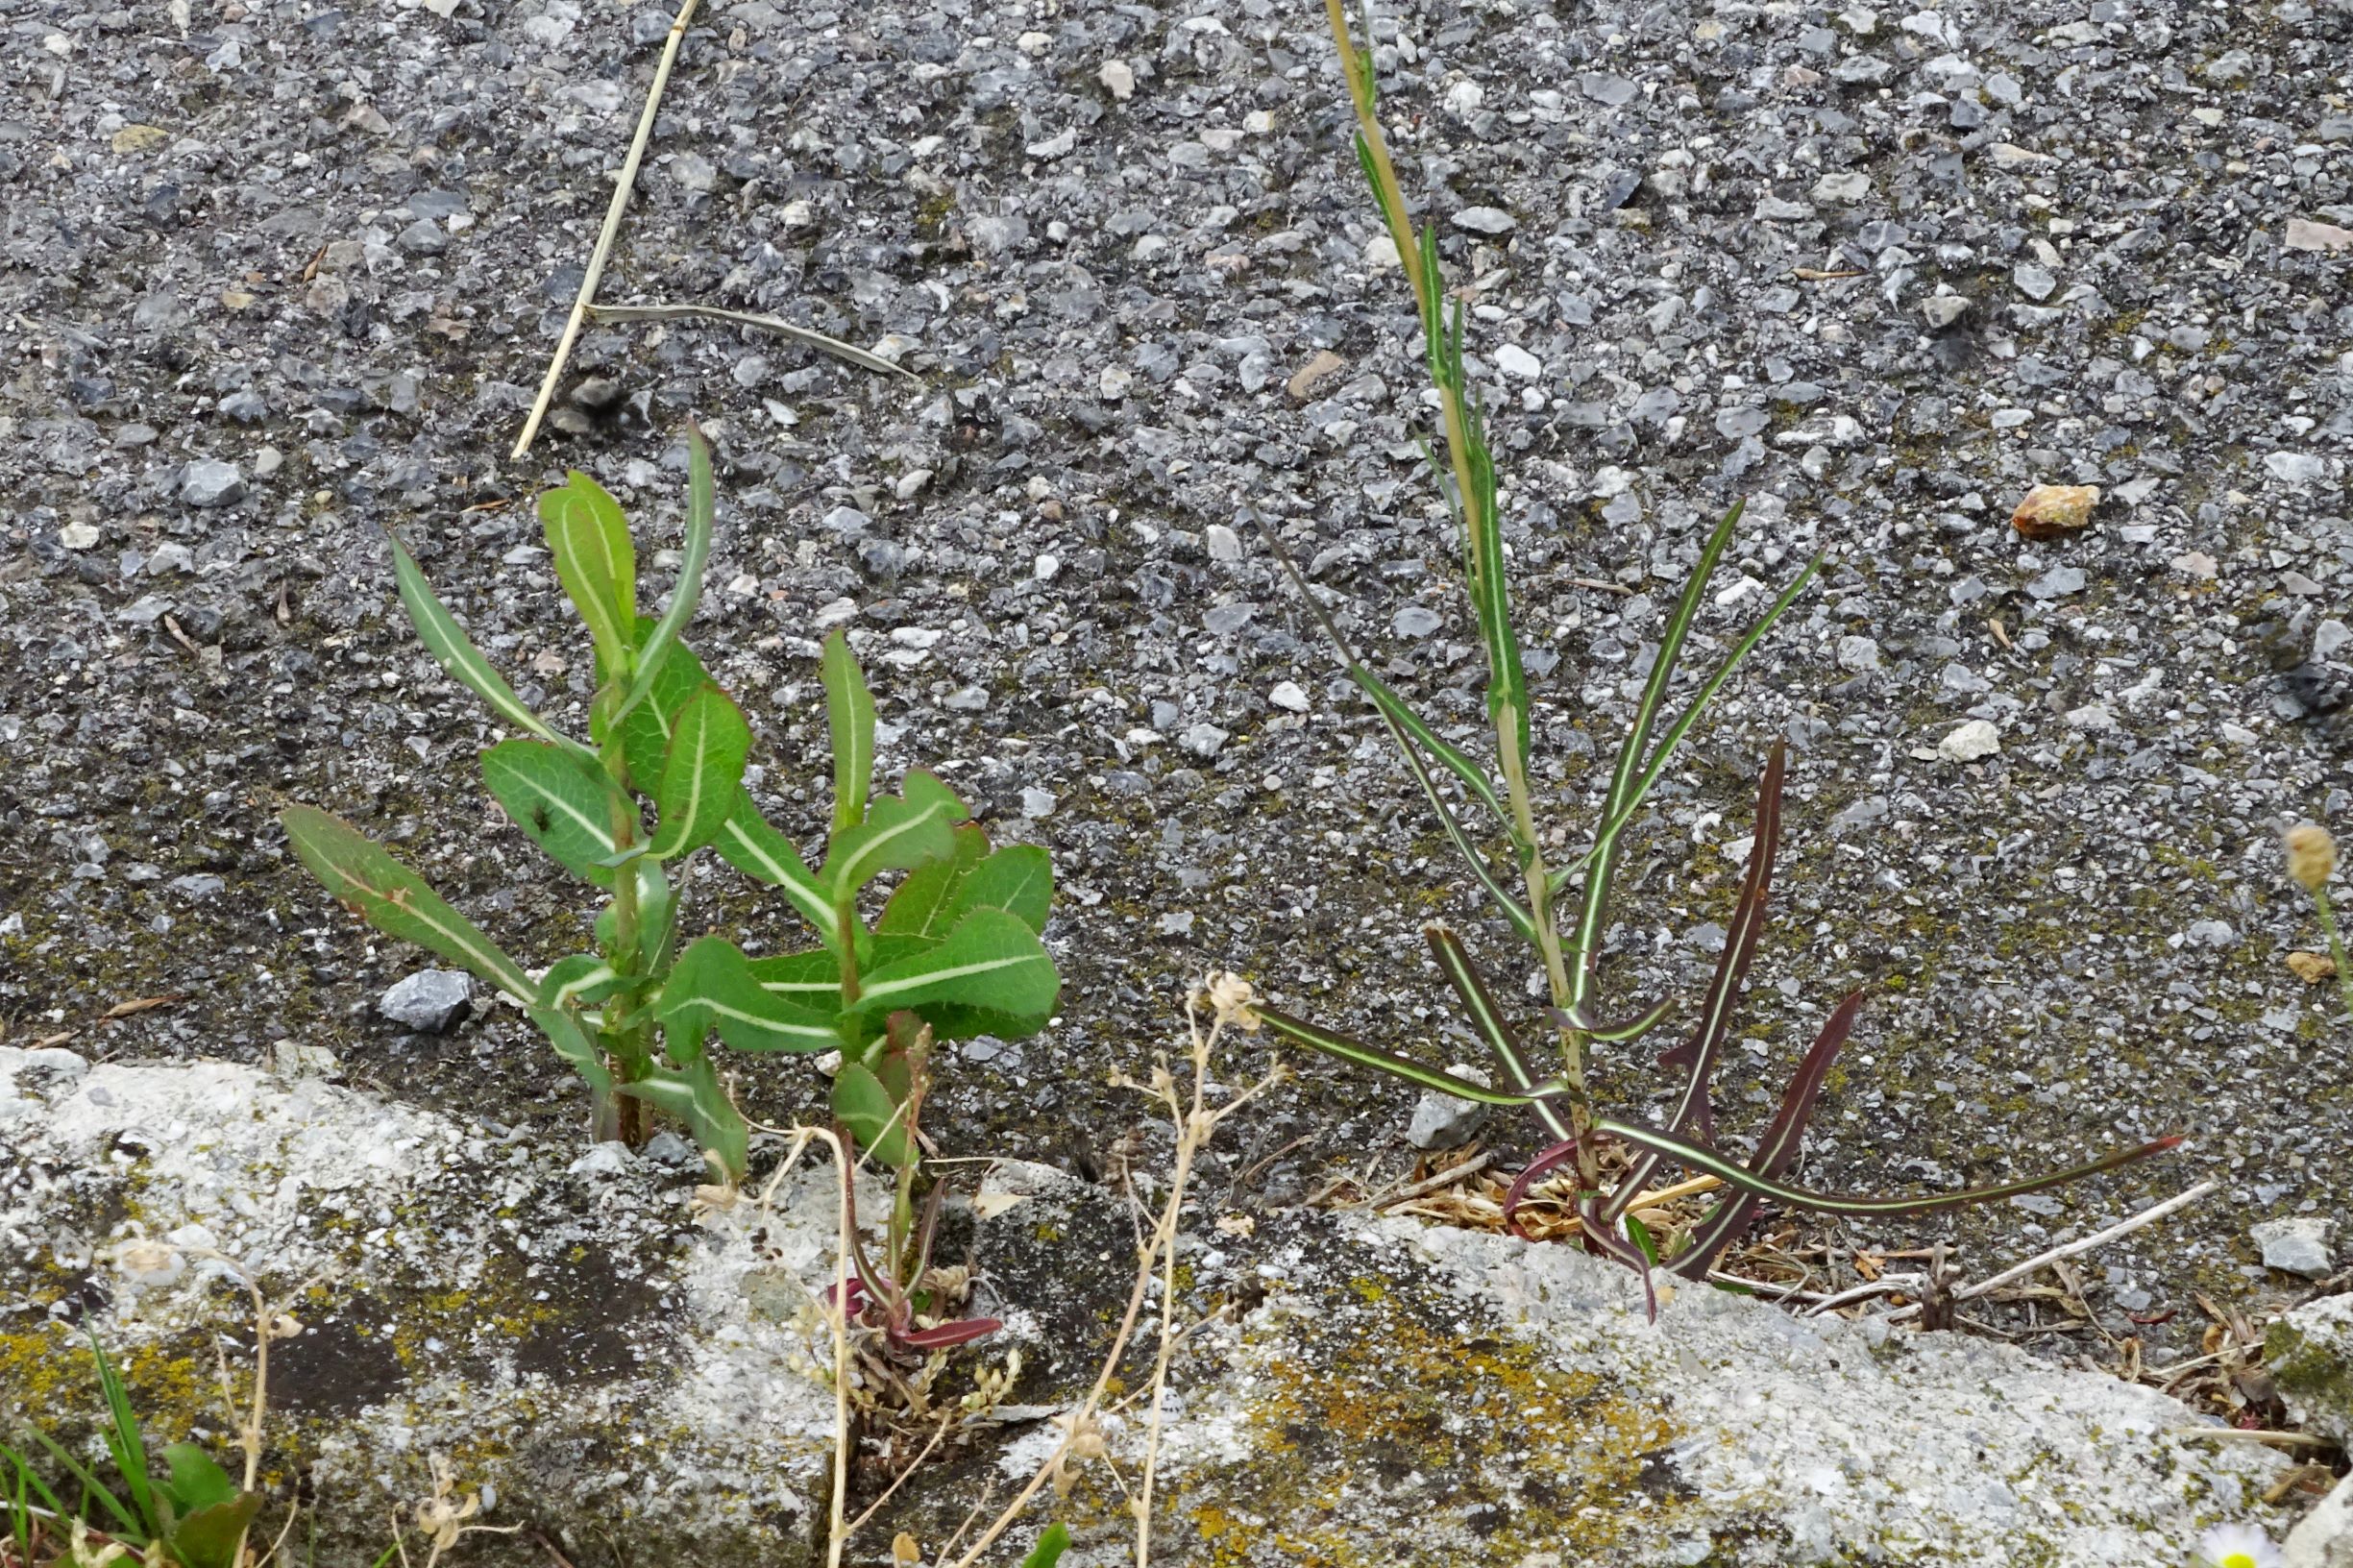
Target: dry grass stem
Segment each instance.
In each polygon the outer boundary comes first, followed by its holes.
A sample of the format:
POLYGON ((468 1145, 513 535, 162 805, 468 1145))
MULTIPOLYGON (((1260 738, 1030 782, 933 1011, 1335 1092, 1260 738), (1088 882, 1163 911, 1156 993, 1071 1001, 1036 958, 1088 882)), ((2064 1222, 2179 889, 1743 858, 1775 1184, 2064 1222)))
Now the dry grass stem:
MULTIPOLYGON (((1187 1010, 1193 1077, 1189 1107, 1184 1103, 1164 1061, 1156 1066, 1151 1084, 1140 1087, 1160 1100, 1178 1118, 1176 1154, 1160 1217, 1140 1246, 1135 1280, 1123 1313, 1094 1383, 1079 1406, 1057 1420, 1065 1434, 1022 1488, 985 1529, 953 1568, 973 1568, 983 1554, 1017 1521, 1029 1503, 1049 1483, 1067 1487, 1071 1460, 1110 1458, 1097 1416, 1134 1333, 1159 1266, 1163 1289, 1161 1341, 1155 1360, 1152 1409, 1140 1485, 1128 1496, 1138 1526, 1138 1568, 1148 1564, 1152 1488, 1156 1473, 1166 1368, 1174 1347, 1173 1253, 1194 1161, 1222 1122, 1288 1076, 1279 1062, 1264 1078, 1213 1110, 1208 1108, 1209 1066, 1229 1026, 1248 1030, 1257 1022, 1248 1012, 1252 994, 1246 981, 1219 973, 1188 997, 1187 1010), (1209 1028, 1202 1028, 1201 1011, 1205 1003, 1213 1015, 1209 1028)), ((1126 1482, 1113 1466, 1115 1481, 1127 1492, 1126 1482)))
MULTIPOLYGON (((2163 1219, 2217 1190, 2218 1184, 2209 1179, 2114 1226, 2050 1249, 1982 1281, 1956 1288, 1950 1295, 1955 1302, 1975 1299, 2050 1264, 2086 1253, 2163 1219)), ((1885 1314, 1883 1320, 1891 1323, 1907 1320, 1920 1314, 1922 1307, 1916 1303, 1885 1314)))
POLYGON ((699 0, 682 0, 669 35, 579 290, 525 426, 509 457, 517 461, 527 456, 545 417, 602 276, 657 117, 660 101, 699 0))
POLYGON ((639 305, 591 305, 587 306, 589 314, 601 323, 665 322, 697 319, 715 320, 772 332, 829 354, 846 362, 876 373, 917 379, 913 373, 885 358, 779 316, 691 303, 673 303, 639 305))

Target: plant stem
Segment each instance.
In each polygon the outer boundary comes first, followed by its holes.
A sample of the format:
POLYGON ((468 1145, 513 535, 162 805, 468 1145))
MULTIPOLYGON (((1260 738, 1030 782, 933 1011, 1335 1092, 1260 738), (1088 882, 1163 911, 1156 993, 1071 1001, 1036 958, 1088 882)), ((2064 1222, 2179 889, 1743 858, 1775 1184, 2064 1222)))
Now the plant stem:
MULTIPOLYGON (((647 1051, 628 1047, 643 972, 638 867, 633 860, 616 868, 613 881, 614 950, 604 955, 624 980, 608 1009, 604 1039, 622 1042, 623 1050, 607 1049, 608 1064, 622 1082, 633 1081, 647 1051)), ((642 822, 625 784, 622 741, 617 733, 607 737, 599 757, 614 785, 612 813, 615 848, 625 850, 635 845, 642 822)), ((609 1107, 600 1107, 594 1131, 601 1136, 609 1130, 612 1138, 635 1149, 650 1136, 646 1105, 635 1097, 615 1094, 609 1107)))
MULTIPOLYGON (((1355 48, 1342 0, 1326 0, 1326 12, 1385 224, 1419 307, 1425 334, 1443 330, 1442 279, 1427 266, 1409 224, 1403 190, 1377 113, 1371 59, 1355 48)), ((1520 712, 1507 701, 1494 714, 1500 763, 1538 946, 1555 1008, 1572 1014, 1579 1002, 1554 917, 1551 882, 1533 815, 1527 767, 1519 746, 1520 712)), ((1460 375, 1433 375, 1440 398, 1443 429, 1465 543, 1466 569, 1475 582, 1480 571, 1475 543, 1495 522, 1484 514, 1485 493, 1474 479, 1471 461, 1471 423, 1460 375)), ((1582 1032, 1565 1024, 1559 1032, 1564 1082, 1570 1089, 1572 1125, 1581 1136, 1591 1123, 1586 1089, 1582 1032)), ((1580 1138, 1576 1158, 1581 1186, 1598 1186, 1598 1172, 1588 1141, 1580 1138)), ((1441 361, 1438 344, 1425 345, 1434 368, 1441 361)))
POLYGON ((2346 951, 2340 933, 2326 887, 2322 885, 2313 889, 2318 920, 2327 939, 2341 996, 2348 1013, 2353 1013, 2353 972, 2348 971, 2346 951))

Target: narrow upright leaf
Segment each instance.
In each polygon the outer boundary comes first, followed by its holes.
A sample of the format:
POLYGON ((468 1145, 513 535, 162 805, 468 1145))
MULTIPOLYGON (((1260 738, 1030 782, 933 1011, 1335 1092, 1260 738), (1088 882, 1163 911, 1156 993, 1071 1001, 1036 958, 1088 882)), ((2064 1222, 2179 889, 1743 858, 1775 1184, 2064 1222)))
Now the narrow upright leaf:
POLYGON ((1065 1526, 1057 1522, 1049 1525, 1042 1534, 1031 1552, 1022 1561, 1019 1568, 1056 1568, 1070 1543, 1070 1537, 1065 1526))
MULTIPOLYGON (((1513 1089, 1526 1092, 1533 1089, 1537 1080, 1521 1042, 1455 932, 1441 924, 1424 926, 1425 937, 1438 965, 1478 1033, 1497 1058, 1513 1089)), ((1566 1096, 1536 1098, 1531 1106, 1541 1123, 1556 1139, 1573 1137, 1573 1115, 1566 1096)))
POLYGON ((657 794, 677 713, 712 679, 699 657, 682 642, 673 641, 656 663, 650 664, 655 633, 653 622, 640 616, 638 625, 640 640, 638 674, 646 695, 616 721, 629 780, 636 792, 650 797, 657 794))
POLYGON ((745 1051, 816 1052, 840 1048, 844 1044, 830 1013, 797 1003, 764 988, 747 957, 727 940, 714 936, 698 940, 682 952, 653 1007, 665 1029, 694 1033, 714 1026, 730 1046, 745 1051))
POLYGON ((636 675, 617 710, 616 722, 625 721, 653 692, 657 675, 673 655, 698 603, 711 546, 715 517, 715 492, 709 448, 699 428, 688 423, 689 496, 686 530, 677 579, 669 604, 651 631, 638 642, 636 675))
POLYGON ((467 638, 399 539, 390 537, 399 594, 423 645, 450 674, 474 691, 506 723, 543 739, 577 749, 577 744, 560 735, 530 710, 467 638))
POLYGON ((620 797, 604 770, 592 759, 540 741, 517 738, 500 743, 482 754, 481 767, 486 784, 517 825, 552 858, 578 876, 600 887, 611 887, 615 871, 599 862, 617 853, 614 824, 616 811, 634 816, 634 807, 620 797))
POLYGON ((380 846, 333 815, 306 806, 288 806, 279 818, 296 853, 332 895, 381 930, 456 962, 520 1001, 531 1002, 535 990, 520 967, 478 929, 380 846))
POLYGON ((635 557, 626 523, 616 501, 590 477, 573 470, 565 485, 541 494, 539 510, 555 571, 580 617, 606 670, 616 675, 628 670, 636 647, 635 557))
POLYGON ((865 818, 871 780, 874 751, 875 710, 870 690, 841 628, 828 634, 822 649, 821 671, 826 700, 835 774, 835 831, 858 825, 865 818))
POLYGON ((1380 710, 1448 769, 1495 813, 1499 821, 1508 828, 1509 819, 1503 800, 1483 770, 1469 755, 1438 737, 1417 713, 1365 667, 1352 660, 1346 674, 1380 710))
POLYGON ((751 741, 749 726, 733 701, 716 686, 707 684, 680 709, 674 730, 657 796, 659 821, 650 852, 659 859, 674 858, 716 840, 733 812, 751 741))
POLYGON ((903 781, 901 795, 877 800, 864 821, 833 833, 824 869, 827 885, 836 899, 848 896, 884 870, 912 869, 955 853, 953 827, 969 816, 963 804, 937 777, 922 770, 911 770, 903 781))
POLYGON ((926 951, 879 968, 862 978, 860 995, 850 1011, 866 1017, 896 1010, 919 1010, 927 1002, 948 1002, 1018 1017, 1051 1014, 1060 984, 1052 962, 1034 932, 1020 919, 999 908, 972 910, 942 943, 926 951))

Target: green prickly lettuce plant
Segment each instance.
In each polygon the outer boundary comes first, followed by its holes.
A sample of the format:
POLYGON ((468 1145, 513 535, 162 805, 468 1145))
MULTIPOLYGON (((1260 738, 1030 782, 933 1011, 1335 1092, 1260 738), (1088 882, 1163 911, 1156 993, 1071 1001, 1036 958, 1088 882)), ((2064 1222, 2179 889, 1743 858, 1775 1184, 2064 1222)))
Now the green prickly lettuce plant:
POLYGON ((823 860, 813 871, 792 841, 760 816, 742 781, 753 736, 744 716, 683 640, 709 555, 716 505, 709 454, 699 431, 690 431, 689 508, 677 583, 659 619, 638 614, 634 545, 618 502, 583 474, 542 495, 539 508, 555 571, 594 647, 596 681, 585 744, 562 733, 530 709, 471 643, 398 539, 392 542, 400 596, 427 649, 516 733, 481 753, 484 781, 515 824, 566 870, 609 896, 594 924, 595 950, 563 957, 536 977, 380 845, 324 810, 291 805, 280 817, 298 856, 340 902, 380 929, 464 967, 517 1002, 592 1090, 594 1138, 642 1141, 650 1107, 674 1115, 689 1128, 724 1182, 744 1178, 749 1137, 709 1050, 715 1040, 737 1052, 841 1053, 830 1095, 835 1114, 871 1158, 898 1172, 892 1273, 911 1259, 918 1121, 935 1042, 987 1034, 1017 1040, 1043 1028, 1058 998, 1059 976, 1040 939, 1053 892, 1048 855, 1036 845, 992 846, 956 795, 929 772, 909 771, 897 795, 872 795, 876 708, 860 668, 838 628, 823 643, 821 663, 832 753, 833 806, 823 860), (747 875, 776 888, 815 931, 811 946, 756 959, 718 933, 681 942, 679 866, 705 846, 747 875), (877 880, 901 876, 870 924, 877 880))
POLYGON ((1542 1071, 1458 934, 1438 924, 1425 931, 1432 952, 1471 1024, 1498 1059, 1507 1086, 1484 1090, 1424 1064, 1262 1006, 1259 1017, 1278 1037, 1465 1099, 1529 1108, 1553 1142, 1511 1188, 1507 1215, 1536 1179, 1562 1165, 1573 1166, 1585 1244, 1650 1276, 1653 1266, 1701 1278, 1767 1200, 1833 1213, 1890 1214, 1981 1202, 2059 1185, 2176 1145, 2175 1138, 2118 1151, 2082 1165, 1988 1188, 1915 1196, 1846 1197, 1806 1190, 1785 1181, 1830 1065, 1852 1026, 1860 994, 1841 1001, 1800 1067, 1756 1151, 1743 1162, 1715 1145, 1708 1083, 1762 932, 1777 833, 1784 757, 1777 746, 1764 772, 1746 884, 1694 1034, 1660 1061, 1684 1075, 1680 1097, 1665 1130, 1599 1115, 1586 1092, 1586 1060, 1593 1045, 1638 1040, 1665 1017, 1668 1004, 1609 1023, 1599 1005, 1601 951, 1625 837, 1675 751, 1720 688, 1817 574, 1820 557, 1806 565, 1703 681, 1678 716, 1661 725, 1676 672, 1712 576, 1740 523, 1736 503, 1709 535, 1669 618, 1611 772, 1600 819, 1582 854, 1555 866, 1544 848, 1564 839, 1539 831, 1531 775, 1530 700, 1506 577, 1495 468, 1465 357, 1461 301, 1447 306, 1434 226, 1413 227, 1377 113, 1374 61, 1354 43, 1341 0, 1327 0, 1328 20, 1357 115, 1356 153, 1415 300, 1446 458, 1424 447, 1462 541, 1463 574, 1487 662, 1485 704, 1494 736, 1494 770, 1437 734, 1353 652, 1269 526, 1269 544, 1385 728, 1413 779, 1496 912, 1532 951, 1545 978, 1560 1066, 1542 1071), (1717 1179, 1726 1190, 1717 1206, 1663 1255, 1630 1210, 1667 1162, 1717 1179), (1631 1167, 1605 1191, 1598 1151, 1608 1140, 1633 1150, 1631 1167), (1475 815, 1467 824, 1440 782, 1450 776, 1475 815), (1486 847, 1500 836, 1512 872, 1497 871, 1486 847))

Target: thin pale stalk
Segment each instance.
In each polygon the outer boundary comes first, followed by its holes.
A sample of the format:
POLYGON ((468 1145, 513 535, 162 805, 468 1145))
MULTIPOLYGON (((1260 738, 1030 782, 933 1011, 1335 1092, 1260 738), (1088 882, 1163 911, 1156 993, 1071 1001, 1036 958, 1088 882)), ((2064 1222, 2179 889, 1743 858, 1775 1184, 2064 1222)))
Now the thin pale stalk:
POLYGON ((661 98, 699 0, 682 0, 668 37, 579 290, 562 334, 510 458, 518 461, 527 454, 549 407, 602 276, 657 117, 661 98))
POLYGON ((2313 889, 2318 921, 2326 937, 2334 964, 2341 997, 2349 1013, 2353 1013, 2353 971, 2348 970, 2346 954, 2325 884, 2313 889))

